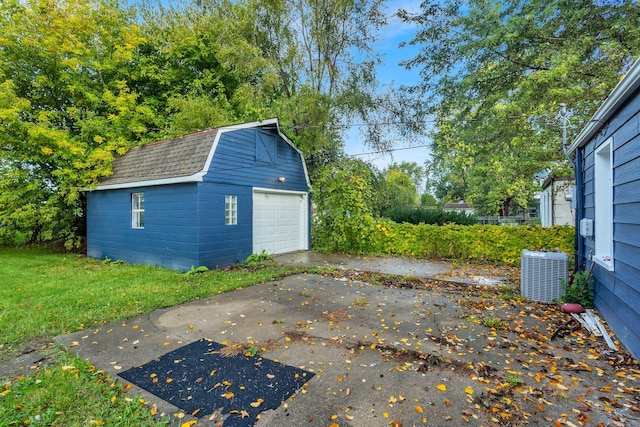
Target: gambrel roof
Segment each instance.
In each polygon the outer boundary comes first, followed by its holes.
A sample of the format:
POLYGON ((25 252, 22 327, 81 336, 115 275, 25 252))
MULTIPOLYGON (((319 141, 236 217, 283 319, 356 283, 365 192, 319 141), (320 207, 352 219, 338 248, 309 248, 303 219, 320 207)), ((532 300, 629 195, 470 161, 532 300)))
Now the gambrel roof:
MULTIPOLYGON (((279 130, 278 120, 274 118, 262 121, 220 127, 161 141, 154 142, 130 149, 127 153, 117 158, 112 165, 112 174, 101 179, 95 190, 102 190, 143 186, 202 181, 203 176, 207 173, 219 139, 222 133, 241 129, 262 128, 275 129, 282 138, 302 156, 301 152, 279 130)), ((303 168, 306 176, 306 167, 302 159, 303 168)))
POLYGON ((192 176, 203 171, 212 148, 218 129, 212 129, 166 140, 150 143, 130 149, 126 154, 117 158, 112 165, 112 175, 101 180, 99 187, 129 183, 162 180, 192 176))

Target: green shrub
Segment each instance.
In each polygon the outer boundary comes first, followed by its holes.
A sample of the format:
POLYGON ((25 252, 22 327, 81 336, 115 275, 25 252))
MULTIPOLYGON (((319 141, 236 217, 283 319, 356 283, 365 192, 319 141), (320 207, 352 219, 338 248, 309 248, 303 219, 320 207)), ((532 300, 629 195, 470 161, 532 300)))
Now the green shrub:
MULTIPOLYGON (((378 220, 370 227, 354 228, 345 240, 356 239, 355 243, 346 241, 339 247, 330 247, 328 251, 337 251, 378 255, 406 256, 415 258, 457 260, 464 262, 489 263, 519 266, 521 259, 522 249, 537 250, 559 250, 568 254, 572 254, 575 228, 568 226, 557 226, 545 228, 538 226, 518 226, 508 227, 492 225, 473 225, 469 226, 448 224, 442 226, 423 224, 414 225, 407 223, 398 224, 390 220, 378 220)), ((315 239, 322 239, 322 229, 316 228, 314 234, 315 239)), ((314 248, 327 251, 327 247, 316 246, 317 240, 314 240, 314 248)))
POLYGON ((576 272, 569 282, 561 278, 560 282, 564 291, 564 295, 559 298, 559 302, 576 303, 580 304, 585 308, 593 308, 594 293, 593 278, 588 271, 576 272))
POLYGON ((477 220, 473 215, 469 215, 464 212, 446 211, 442 209, 424 209, 405 206, 401 206, 389 210, 384 214, 396 223, 410 223, 416 225, 421 223, 428 224, 443 225, 449 223, 463 225, 472 225, 477 224, 477 220))

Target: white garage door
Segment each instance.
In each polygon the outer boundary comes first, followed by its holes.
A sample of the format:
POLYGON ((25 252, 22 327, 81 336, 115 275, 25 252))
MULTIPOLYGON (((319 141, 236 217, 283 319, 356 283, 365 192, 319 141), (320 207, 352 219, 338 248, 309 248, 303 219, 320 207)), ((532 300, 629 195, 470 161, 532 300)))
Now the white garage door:
POLYGON ((280 193, 255 190, 253 194, 253 252, 259 254, 264 250, 270 254, 279 254, 308 248, 308 222, 307 195, 303 193, 280 193))

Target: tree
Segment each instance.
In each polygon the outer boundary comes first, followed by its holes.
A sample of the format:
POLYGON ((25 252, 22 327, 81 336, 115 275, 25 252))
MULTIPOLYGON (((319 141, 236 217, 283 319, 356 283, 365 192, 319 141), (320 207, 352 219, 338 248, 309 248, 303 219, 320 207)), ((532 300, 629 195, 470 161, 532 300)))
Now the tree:
MULTIPOLYGON (((378 95, 375 68, 381 57, 371 47, 377 36, 377 30, 387 22, 382 10, 385 0, 369 0, 358 2, 347 0, 242 0, 205 0, 197 2, 175 0, 164 4, 150 2, 142 3, 139 9, 144 23, 144 33, 147 40, 141 51, 140 77, 135 84, 136 90, 153 100, 160 111, 168 111, 169 133, 177 133, 241 121, 249 121, 278 116, 282 127, 305 155, 311 175, 342 154, 342 131, 345 122, 354 117, 368 117, 373 110, 384 111, 381 99, 388 95, 378 95)), ((380 138, 371 140, 374 145, 380 138)))
POLYGON ((382 210, 384 212, 397 207, 415 207, 418 203, 418 198, 417 189, 421 184, 424 174, 422 167, 413 162, 401 162, 400 164, 394 163, 390 164, 382 173, 384 185, 380 195, 382 210))
POLYGON ((423 207, 430 207, 437 206, 437 201, 434 196, 428 193, 425 193, 421 195, 420 200, 420 206, 423 207))
POLYGON ((636 2, 616 1, 594 2, 589 0, 521 1, 448 0, 423 2, 421 14, 412 16, 402 10, 398 13, 405 21, 418 24, 420 28, 411 43, 420 46, 420 53, 404 65, 420 68, 423 81, 412 92, 429 95, 422 99, 425 113, 433 114, 437 120, 432 147, 433 161, 430 167, 430 181, 440 197, 463 198, 473 203, 475 208, 487 214, 508 213, 515 207, 524 207, 534 191, 533 175, 563 160, 557 115, 560 102, 568 105, 572 116, 570 132, 578 130, 592 114, 631 63, 640 45, 640 7, 636 2))
POLYGON ((143 103, 128 85, 137 47, 142 43, 142 37, 132 15, 112 0, 68 0, 63 2, 32 0, 8 0, 0 3, 0 26, 4 29, 0 41, 0 159, 0 222, 4 225, 0 232, 22 231, 33 241, 63 238, 72 246, 78 244, 83 231, 84 216, 82 190, 94 184, 99 176, 108 175, 114 155, 144 140, 155 119, 154 111, 143 103))
POLYGON ((409 177, 415 188, 422 188, 425 177, 426 177, 424 168, 415 162, 411 162, 403 161, 404 162, 390 164, 386 169, 388 171, 397 170, 403 173, 409 177))
POLYGON ((317 205, 316 223, 314 227, 314 245, 322 250, 330 251, 357 252, 362 252, 368 237, 375 225, 375 218, 376 194, 374 190, 376 186, 376 174, 369 165, 360 160, 345 158, 341 158, 320 170, 313 188, 314 199, 317 205))

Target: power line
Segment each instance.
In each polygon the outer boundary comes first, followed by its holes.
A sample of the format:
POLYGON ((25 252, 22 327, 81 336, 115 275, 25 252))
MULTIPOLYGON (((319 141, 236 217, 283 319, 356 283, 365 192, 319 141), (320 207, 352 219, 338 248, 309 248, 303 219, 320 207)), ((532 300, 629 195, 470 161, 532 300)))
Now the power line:
POLYGON ((356 157, 361 156, 379 154, 385 154, 393 152, 413 149, 420 148, 429 148, 429 145, 416 145, 418 146, 403 147, 384 150, 374 151, 354 154, 350 154, 348 155, 356 157))

